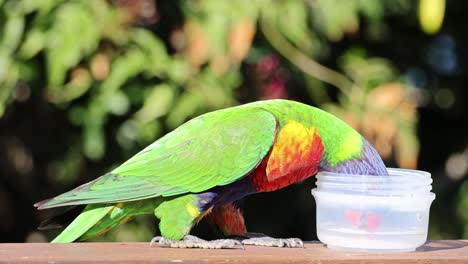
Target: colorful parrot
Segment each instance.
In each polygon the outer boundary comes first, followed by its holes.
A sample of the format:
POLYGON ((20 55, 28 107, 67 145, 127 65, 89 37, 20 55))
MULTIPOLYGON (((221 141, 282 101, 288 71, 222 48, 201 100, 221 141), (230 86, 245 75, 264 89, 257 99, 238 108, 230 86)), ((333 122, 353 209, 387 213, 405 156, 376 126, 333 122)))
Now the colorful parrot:
POLYGON ((84 209, 53 242, 72 242, 76 240, 84 240, 99 235, 137 215, 154 214, 159 220, 160 235, 152 240, 162 246, 176 247, 231 248, 248 244, 271 246, 297 247, 303 245, 299 239, 277 239, 247 232, 242 213, 236 205, 236 201, 250 194, 273 191, 306 179, 321 171, 374 175, 387 175, 386 167, 374 148, 358 133, 338 118, 322 110, 297 102, 285 100, 265 100, 207 113, 191 120, 156 141, 107 174, 51 199, 34 204, 39 209, 44 209, 63 206, 86 205, 84 209), (189 235, 191 228, 204 217, 209 217, 226 237, 245 238, 208 241, 189 235))

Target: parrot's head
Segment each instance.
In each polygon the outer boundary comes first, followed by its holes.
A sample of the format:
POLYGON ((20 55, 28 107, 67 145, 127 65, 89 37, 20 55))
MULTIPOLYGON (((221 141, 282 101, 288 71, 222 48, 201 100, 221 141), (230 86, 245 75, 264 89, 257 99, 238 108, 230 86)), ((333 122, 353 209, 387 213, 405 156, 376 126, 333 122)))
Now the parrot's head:
POLYGON ((346 174, 363 175, 388 175, 387 169, 380 156, 371 144, 367 140, 363 138, 363 141, 361 153, 359 157, 353 158, 348 159, 340 163, 333 167, 326 160, 322 160, 321 165, 320 163, 319 171, 326 171, 346 174))

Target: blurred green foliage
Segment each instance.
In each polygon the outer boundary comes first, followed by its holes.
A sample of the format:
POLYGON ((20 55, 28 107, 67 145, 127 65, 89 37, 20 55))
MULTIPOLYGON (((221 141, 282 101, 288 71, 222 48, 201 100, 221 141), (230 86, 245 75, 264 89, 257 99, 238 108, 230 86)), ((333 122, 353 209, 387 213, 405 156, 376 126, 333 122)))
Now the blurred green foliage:
MULTIPOLYGON (((0 110, 1 117, 16 103, 30 100, 31 96, 39 94, 39 98, 67 117, 67 124, 79 131, 79 137, 59 144, 67 144, 66 150, 59 158, 51 159, 46 166, 51 181, 70 187, 85 177, 83 167, 90 162, 101 162, 111 150, 120 153, 109 165, 113 166, 162 135, 190 118, 205 112, 234 105, 251 100, 280 97, 298 99, 318 105, 338 115, 364 134, 386 159, 396 159, 400 166, 416 168, 419 148, 416 132, 417 118, 412 86, 404 83, 401 74, 389 60, 367 54, 364 48, 349 45, 338 54, 331 49, 348 37, 360 35, 374 42, 385 41, 389 35, 388 16, 407 17, 416 16, 414 1, 400 0, 352 0, 280 1, 268 0, 248 1, 188 0, 169 3, 140 0, 129 1, 83 0, 2 0, 0 4, 0 110), (285 84, 292 79, 301 79, 305 93, 296 93, 285 84), (325 66, 319 62, 334 56, 337 64, 325 66)), ((145 240, 153 230, 144 219, 132 224, 140 227, 138 232, 127 232, 132 226, 122 227, 109 235, 114 240, 145 240)), ((460 208, 466 208, 466 196, 461 196, 460 208)), ((460 209, 460 217, 468 223, 466 216, 460 209)), ((423 19, 431 19, 430 15, 422 14, 423 19)))
MULTIPOLYGON (((135 26, 137 21, 125 6, 112 5, 105 0, 89 1, 8 1, 3 4, 2 16, 5 20, 1 50, 4 72, 1 76, 2 94, 0 104, 1 114, 14 97, 14 90, 20 80, 29 83, 40 81, 45 77, 44 87, 30 87, 40 89, 47 100, 68 112, 70 120, 73 124, 82 128, 82 150, 86 157, 95 160, 101 159, 106 151, 104 131, 107 120, 111 115, 126 116, 125 120, 118 129, 117 139, 123 148, 130 148, 137 142, 143 145, 161 135, 162 121, 169 129, 174 128, 192 116, 206 111, 233 105, 236 101, 233 91, 243 82, 239 66, 250 48, 255 29, 255 23, 262 14, 267 25, 278 31, 274 37, 284 37, 305 54, 323 54, 326 49, 326 41, 338 41, 346 34, 358 31, 360 13, 373 24, 381 24, 386 4, 373 1, 318 1, 313 5, 304 1, 182 1, 180 6, 186 20, 181 33, 176 30, 171 34, 179 34, 180 40, 172 43, 177 52, 169 54, 166 40, 162 39, 146 28, 135 26), (262 6, 268 6, 267 11, 260 11, 262 6)), ((343 70, 364 92, 382 83, 396 79, 391 67, 387 61, 377 58, 371 60, 350 51, 342 59, 343 70)), ((399 1, 401 8, 407 8, 404 1, 399 1)))

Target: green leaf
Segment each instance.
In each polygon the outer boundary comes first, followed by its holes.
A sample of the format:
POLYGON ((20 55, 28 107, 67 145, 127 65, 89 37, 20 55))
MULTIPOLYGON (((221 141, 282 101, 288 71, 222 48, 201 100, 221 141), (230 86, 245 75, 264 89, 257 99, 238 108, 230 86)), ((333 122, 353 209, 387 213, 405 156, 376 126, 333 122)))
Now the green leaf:
POLYGON ((129 149, 133 147, 137 138, 139 132, 139 126, 138 122, 132 119, 125 121, 119 128, 117 132, 117 140, 120 146, 121 146, 126 149, 129 149))
POLYGON ((365 16, 370 20, 374 21, 374 22, 382 19, 384 15, 384 6, 381 1, 369 0, 359 0, 358 3, 359 3, 359 7, 364 16, 365 16))
POLYGON ((85 118, 82 118, 84 131, 83 136, 83 149, 85 156, 93 160, 98 160, 102 158, 105 152, 105 140, 103 126, 105 122, 107 106, 101 102, 98 97, 95 97, 89 104, 88 108, 85 114, 85 118))
POLYGON ((169 84, 164 83, 155 86, 151 88, 149 95, 145 98, 143 106, 135 115, 136 119, 143 123, 147 123, 167 114, 173 104, 174 99, 175 95, 175 88, 169 84))
POLYGON ((110 40, 119 47, 127 45, 129 41, 129 35, 132 33, 133 27, 129 27, 126 23, 126 19, 120 9, 115 7, 115 5, 110 4, 110 1, 104 0, 92 0, 94 1, 81 0, 83 4, 87 6, 91 11, 94 15, 94 18, 96 22, 95 25, 101 33, 102 38, 110 40))
POLYGON ((183 84, 192 77, 190 71, 190 67, 187 60, 180 58, 175 57, 170 60, 167 65, 166 64, 168 77, 171 81, 181 85, 183 84))
POLYGON ((131 40, 137 44, 143 51, 146 55, 147 63, 145 63, 146 71, 156 76, 160 76, 167 71, 167 64, 170 62, 164 43, 153 34, 149 31, 144 29, 133 29, 131 36, 131 40))
POLYGON ((81 96, 87 92, 91 87, 92 83, 92 79, 89 72, 84 69, 75 69, 73 78, 60 89, 53 89, 48 91, 47 95, 50 102, 57 103, 64 103, 69 102, 81 96))
POLYGON ((9 56, 7 51, 0 49, 0 117, 2 116, 5 110, 13 89, 15 88, 16 84, 20 77, 19 74, 19 65, 9 56))
POLYGON ((376 57, 372 58, 367 58, 365 51, 363 49, 353 48, 347 51, 339 60, 339 64, 343 71, 362 88, 368 91, 384 83, 398 80, 397 71, 393 67, 389 61, 383 58, 376 57))
POLYGON ((25 24, 23 16, 18 15, 8 17, 4 26, 3 34, 1 44, 2 49, 11 54, 14 52, 20 43, 22 37, 25 24))
POLYGON ((0 84, 4 82, 8 77, 9 70, 12 63, 12 62, 11 58, 6 50, 0 49, 0 84))
POLYGON ((313 21, 319 31, 323 32, 331 41, 339 41, 343 36, 345 32, 354 31, 359 27, 358 14, 358 6, 356 0, 348 0, 344 1, 340 0, 317 0, 311 9, 313 21))
POLYGON ((27 34, 25 41, 23 42, 19 51, 19 57, 24 60, 26 60, 30 59, 36 55, 44 48, 46 40, 46 36, 45 36, 44 32, 37 29, 30 30, 27 34))
POLYGON ((304 1, 280 1, 278 5, 277 19, 280 30, 287 38, 299 48, 305 51, 310 51, 312 47, 312 36, 308 26, 308 9, 304 1))
POLYGON ((61 5, 54 15, 53 24, 51 28, 47 33, 46 56, 48 75, 48 83, 52 89, 56 89, 63 84, 68 70, 79 63, 83 58, 88 55, 97 48, 100 39, 98 29, 92 12, 83 5, 78 2, 68 2, 65 4, 61 5))
POLYGON ((212 109, 217 109, 228 106, 232 103, 232 96, 230 93, 231 88, 223 77, 224 76, 220 76, 208 68, 204 70, 194 78, 191 79, 188 84, 189 88, 194 94, 198 94, 200 97, 204 98, 204 102, 212 109))
POLYGON ((189 92, 184 92, 179 98, 179 99, 172 109, 168 116, 167 120, 167 124, 172 130, 187 120, 188 118, 193 116, 195 112, 203 102, 204 100, 202 95, 189 92))
POLYGON ((105 150, 105 142, 103 129, 100 125, 90 124, 86 124, 84 132, 84 152, 87 157, 93 160, 98 160, 102 158, 104 154, 105 150))
POLYGON ((227 44, 226 40, 228 36, 228 31, 225 29, 228 27, 229 23, 228 17, 218 12, 211 15, 206 18, 201 24, 206 33, 211 50, 212 54, 220 54, 218 55, 226 54, 227 50, 227 44))
POLYGON ((111 94, 117 90, 127 81, 132 77, 133 77, 145 70, 145 59, 146 61, 145 53, 139 49, 134 48, 127 51, 127 53, 121 56, 117 57, 114 61, 111 66, 111 71, 107 79, 102 83, 101 88, 101 93, 105 96, 111 94))
POLYGON ((115 114, 116 115, 122 115, 126 113, 129 109, 130 104, 128 99, 126 95, 122 92, 120 91, 116 91, 111 95, 107 97, 106 102, 107 107, 111 113, 115 114))
POLYGON ((41 1, 33 0, 29 0, 28 3, 32 5, 35 5, 35 9, 36 7, 38 11, 38 16, 41 17, 45 16, 50 13, 52 9, 58 5, 63 3, 63 1, 61 0, 39 0, 41 1))

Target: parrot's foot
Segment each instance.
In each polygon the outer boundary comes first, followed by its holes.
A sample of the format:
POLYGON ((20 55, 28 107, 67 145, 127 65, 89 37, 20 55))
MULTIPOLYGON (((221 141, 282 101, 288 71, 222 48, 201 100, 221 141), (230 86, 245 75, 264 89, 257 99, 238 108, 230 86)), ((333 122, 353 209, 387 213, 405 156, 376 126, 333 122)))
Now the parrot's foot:
POLYGON ((240 241, 232 239, 221 239, 209 241, 201 239, 195 236, 190 235, 186 235, 182 240, 173 240, 169 239, 159 236, 153 238, 150 243, 150 248, 156 242, 160 247, 183 248, 193 248, 214 249, 230 249, 238 247, 244 249, 243 245, 240 241))
POLYGON ((275 238, 269 237, 263 234, 253 233, 248 233, 242 236, 247 237, 247 239, 240 240, 241 241, 243 245, 254 245, 258 246, 277 247, 299 248, 304 248, 304 245, 302 240, 298 238, 288 238, 284 239, 280 238, 275 238))

